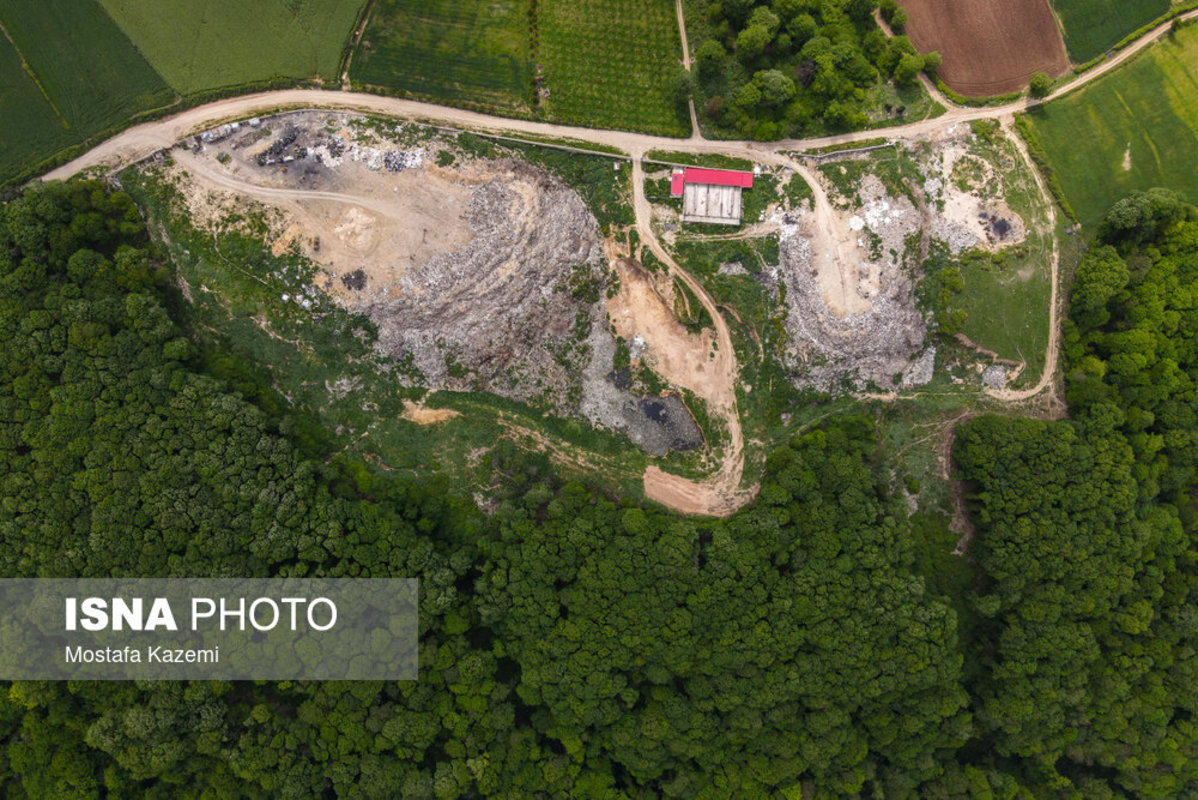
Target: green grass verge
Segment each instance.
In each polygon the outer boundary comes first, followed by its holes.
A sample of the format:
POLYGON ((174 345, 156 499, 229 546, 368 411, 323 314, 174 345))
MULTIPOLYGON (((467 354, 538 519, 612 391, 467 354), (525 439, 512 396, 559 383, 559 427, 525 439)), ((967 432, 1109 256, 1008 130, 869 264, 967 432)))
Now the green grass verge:
POLYGON ((1071 60, 1077 63, 1087 62, 1119 43, 1125 36, 1169 11, 1171 0, 1053 0, 1053 6, 1064 28, 1064 39, 1071 60))
POLYGON ((528 0, 381 0, 375 5, 361 43, 352 57, 351 76, 352 80, 444 100, 482 103, 505 109, 530 110, 532 77, 530 18, 528 0))
POLYGON ((1094 226, 1114 201, 1132 192, 1158 186, 1176 189, 1191 202, 1198 202, 1198 103, 1194 102, 1198 86, 1198 27, 1186 26, 1119 69, 1079 91, 1034 110, 1026 116, 1068 199, 1083 225, 1094 226))
POLYGON ((689 118, 677 109, 671 95, 671 81, 681 63, 681 47, 674 2, 670 0, 540 0, 537 5, 539 40, 537 60, 544 68, 544 86, 550 96, 542 102, 550 117, 559 122, 631 130, 680 137, 690 134, 689 118))
POLYGON ((181 94, 250 82, 276 75, 297 78, 318 77, 335 82, 345 44, 350 35, 363 0, 215 0, 99 0, 112 17, 157 70, 181 94))
POLYGON ((754 163, 747 159, 727 156, 718 154, 696 154, 673 151, 651 150, 645 155, 645 160, 672 165, 679 165, 748 171, 752 169, 754 163))

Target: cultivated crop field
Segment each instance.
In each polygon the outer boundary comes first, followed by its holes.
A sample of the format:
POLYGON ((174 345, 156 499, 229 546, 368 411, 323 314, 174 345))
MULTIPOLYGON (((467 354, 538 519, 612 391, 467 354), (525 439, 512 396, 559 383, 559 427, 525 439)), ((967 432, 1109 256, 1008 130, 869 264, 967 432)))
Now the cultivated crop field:
POLYGON ((1070 56, 1074 62, 1083 63, 1100 55, 1136 29, 1167 12, 1170 7, 1170 0, 1053 0, 1053 5, 1064 29, 1065 42, 1070 56))
POLYGON ((1056 22, 1046 0, 1013 0, 1001 4, 986 0, 955 0, 948 4, 933 0, 905 0, 902 4, 910 16, 906 29, 913 43, 923 52, 939 51, 944 60, 937 74, 955 91, 968 96, 991 96, 1025 89, 1033 72, 1042 71, 1057 76, 1068 70, 1069 62, 1056 22))
POLYGON ((531 89, 529 2, 516 0, 386 0, 377 4, 351 64, 351 78, 358 82, 408 91, 436 99, 480 102, 503 108, 527 108, 531 89))
POLYGON ((689 122, 678 114, 670 97, 670 83, 682 58, 675 6, 668 0, 544 0, 538 4, 539 47, 537 60, 544 67, 545 85, 551 94, 545 104, 555 121, 679 136, 689 134, 689 122))
POLYGON ((1045 149, 1067 197, 1083 224, 1095 225, 1114 201, 1133 191, 1162 186, 1178 190, 1191 202, 1198 201, 1198 105, 1193 100, 1198 87, 1198 27, 1185 27, 1122 68, 1090 86, 1028 115, 1037 137, 1045 149))
POLYGON ((174 93, 94 0, 46 0, 36 3, 0 0, 0 19, 6 35, 0 41, 0 181, 26 169, 58 149, 80 141, 137 112, 170 104, 174 93))
POLYGON ((185 0, 100 0, 101 4, 158 71, 181 95, 278 76, 301 78, 315 76, 336 81, 340 57, 364 0, 256 0, 252 4, 239 0, 206 0, 202 3, 185 0))

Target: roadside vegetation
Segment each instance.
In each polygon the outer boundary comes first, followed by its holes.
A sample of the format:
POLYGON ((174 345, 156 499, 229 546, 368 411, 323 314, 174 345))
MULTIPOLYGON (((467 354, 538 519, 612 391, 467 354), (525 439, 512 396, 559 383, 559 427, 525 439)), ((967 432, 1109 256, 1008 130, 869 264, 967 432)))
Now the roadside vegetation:
POLYGON ((844 3, 816 3, 788 0, 771 4, 740 0, 688 0, 684 3, 696 85, 695 101, 708 136, 765 141, 913 121, 940 113, 916 80, 921 71, 939 66, 938 54, 919 54, 904 35, 888 39, 874 20, 875 0, 850 0, 844 3))
POLYGON ((1194 101, 1193 75, 1198 69, 1198 26, 1186 25, 1100 81, 1030 112, 1026 117, 1038 143, 1042 147, 1070 205, 1084 225, 1093 229, 1115 197, 1157 186, 1178 190, 1191 202, 1198 201, 1198 159, 1192 144, 1198 134, 1198 105, 1194 101))

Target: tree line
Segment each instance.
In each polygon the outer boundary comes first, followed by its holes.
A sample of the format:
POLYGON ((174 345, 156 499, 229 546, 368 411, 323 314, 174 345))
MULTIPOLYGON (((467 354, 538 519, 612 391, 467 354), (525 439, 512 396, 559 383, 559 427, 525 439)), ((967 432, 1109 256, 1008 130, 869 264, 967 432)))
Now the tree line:
MULTIPOLYGON (((694 60, 696 103, 704 121, 721 136, 765 141, 807 135, 826 130, 862 129, 871 123, 870 113, 883 111, 874 90, 882 83, 913 87, 920 72, 937 68, 941 59, 937 53, 919 54, 904 34, 888 38, 874 20, 878 0, 774 0, 768 3, 751 0, 702 0, 694 5, 711 34, 695 45, 694 60)), ((901 29, 906 14, 891 1, 883 3, 883 14, 901 29)), ((900 117, 906 112, 902 103, 889 103, 885 114, 900 117)))

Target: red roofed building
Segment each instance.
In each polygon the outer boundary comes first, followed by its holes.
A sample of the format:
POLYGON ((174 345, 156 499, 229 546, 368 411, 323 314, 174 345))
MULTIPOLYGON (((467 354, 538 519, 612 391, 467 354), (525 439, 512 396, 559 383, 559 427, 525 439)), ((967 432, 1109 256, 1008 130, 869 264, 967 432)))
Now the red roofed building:
POLYGON ((742 190, 752 188, 754 175, 748 172, 687 167, 681 172, 675 171, 671 177, 671 197, 683 197, 683 222, 693 222, 738 225, 741 219, 742 207, 742 190))
POLYGON ((726 186, 735 186, 747 189, 753 186, 753 174, 749 172, 696 168, 687 167, 684 172, 684 182, 726 186))

